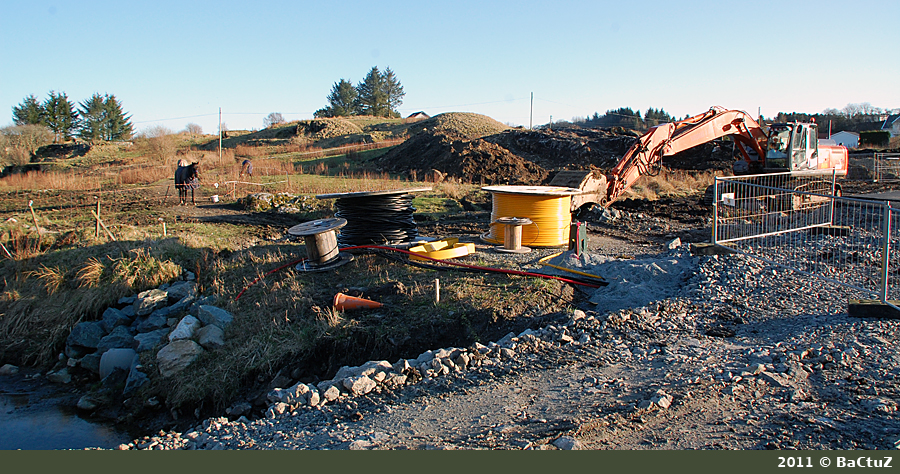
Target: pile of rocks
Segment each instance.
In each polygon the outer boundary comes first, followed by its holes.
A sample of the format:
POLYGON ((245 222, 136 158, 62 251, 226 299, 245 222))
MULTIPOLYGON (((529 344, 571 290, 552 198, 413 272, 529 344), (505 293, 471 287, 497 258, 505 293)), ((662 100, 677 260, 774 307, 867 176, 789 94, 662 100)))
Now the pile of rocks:
MULTIPOLYGON (((266 396, 270 404, 265 415, 269 420, 285 413, 292 414, 304 407, 315 407, 384 390, 396 390, 407 384, 476 368, 494 366, 515 359, 517 349, 533 352, 541 348, 589 341, 591 337, 583 331, 574 334, 569 330, 576 322, 586 317, 584 312, 575 309, 569 322, 558 327, 552 325, 536 331, 528 329, 517 335, 509 333, 498 341, 484 345, 476 342, 471 348, 447 348, 425 351, 415 359, 401 359, 392 364, 387 361, 369 361, 362 365, 353 367, 344 366, 339 369, 333 378, 314 384, 298 383, 288 388, 275 388, 266 396)), ((229 409, 229 414, 235 414, 239 409, 229 409)))
MULTIPOLYGON (((56 370, 48 372, 47 377, 53 383, 68 383, 72 381, 71 369, 79 368, 99 376, 105 387, 113 387, 124 380, 125 386, 122 396, 130 397, 150 379, 140 362, 139 353, 156 350, 156 360, 161 377, 168 377, 186 368, 206 350, 213 350, 224 345, 224 332, 233 320, 233 315, 211 304, 212 298, 199 297, 193 275, 187 271, 183 280, 120 299, 117 306, 106 308, 100 321, 86 321, 76 324, 67 339, 64 352, 60 356, 60 364, 56 370)), ((87 394, 78 402, 79 409, 94 410, 108 394, 87 394)))
POLYGON ((316 209, 315 198, 303 195, 296 195, 282 192, 273 194, 265 192, 251 193, 239 201, 241 205, 244 209, 254 212, 263 212, 294 213, 314 211, 316 209))

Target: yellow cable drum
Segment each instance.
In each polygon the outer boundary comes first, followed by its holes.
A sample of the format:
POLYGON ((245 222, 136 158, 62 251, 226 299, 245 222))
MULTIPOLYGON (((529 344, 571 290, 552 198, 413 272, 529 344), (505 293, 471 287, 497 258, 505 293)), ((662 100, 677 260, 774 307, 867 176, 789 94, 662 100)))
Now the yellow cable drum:
POLYGON ((496 222, 498 218, 508 217, 529 218, 533 223, 522 227, 522 244, 526 246, 541 247, 557 247, 567 245, 569 236, 571 220, 570 205, 572 195, 581 194, 580 190, 572 188, 547 186, 486 186, 481 189, 492 193, 491 229, 481 237, 484 241, 496 244, 503 244, 505 225, 496 222))

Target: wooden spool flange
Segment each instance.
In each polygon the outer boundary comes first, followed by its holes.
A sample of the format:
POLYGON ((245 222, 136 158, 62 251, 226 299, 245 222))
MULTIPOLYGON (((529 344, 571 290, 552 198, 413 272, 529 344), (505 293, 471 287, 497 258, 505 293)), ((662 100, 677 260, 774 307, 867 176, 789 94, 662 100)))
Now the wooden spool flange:
POLYGON ((340 253, 335 231, 345 226, 348 222, 342 218, 331 218, 307 222, 291 227, 288 231, 289 235, 303 237, 306 245, 307 260, 295 267, 299 271, 322 271, 337 267, 352 260, 352 256, 340 253))
POLYGON ((522 246, 522 226, 532 224, 532 220, 528 218, 506 217, 500 217, 494 222, 505 225, 504 240, 504 245, 501 247, 495 247, 495 251, 506 253, 527 253, 531 252, 531 248, 522 246))

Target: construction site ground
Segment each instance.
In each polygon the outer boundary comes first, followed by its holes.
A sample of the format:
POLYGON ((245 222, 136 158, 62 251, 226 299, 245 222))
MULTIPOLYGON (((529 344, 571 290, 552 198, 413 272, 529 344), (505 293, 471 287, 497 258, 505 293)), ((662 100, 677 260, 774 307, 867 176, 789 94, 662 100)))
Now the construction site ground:
MULTIPOLYGON (((546 327, 535 337, 516 338, 514 356, 392 390, 386 389, 312 409, 302 409, 270 419, 208 418, 191 428, 136 440, 129 448, 282 449, 894 449, 900 441, 900 342, 897 320, 851 318, 847 312, 847 300, 862 296, 844 288, 737 256, 689 256, 688 243, 708 241, 710 210, 694 196, 658 201, 625 201, 612 206, 619 211, 612 221, 597 211, 588 215, 588 252, 637 262, 679 259, 687 270, 673 296, 607 312, 601 305, 580 304, 585 314, 565 317, 546 327), (666 247, 676 236, 684 244, 674 251, 666 247)), ((488 215, 479 213, 421 224, 422 234, 474 236, 484 231, 488 215)), ((849 185, 850 193, 872 191, 872 184, 849 185)))

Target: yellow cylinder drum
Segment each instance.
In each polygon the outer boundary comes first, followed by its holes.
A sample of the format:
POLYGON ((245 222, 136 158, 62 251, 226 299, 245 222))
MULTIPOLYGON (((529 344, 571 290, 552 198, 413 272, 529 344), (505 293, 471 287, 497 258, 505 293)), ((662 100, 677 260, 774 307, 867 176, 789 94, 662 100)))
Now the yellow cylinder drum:
POLYGON ((572 195, 580 193, 577 189, 543 186, 489 186, 481 188, 492 193, 491 229, 481 238, 490 243, 503 244, 507 225, 495 222, 500 218, 506 217, 529 218, 533 223, 522 227, 521 245, 532 247, 558 247, 567 245, 571 220, 570 206, 572 195))

